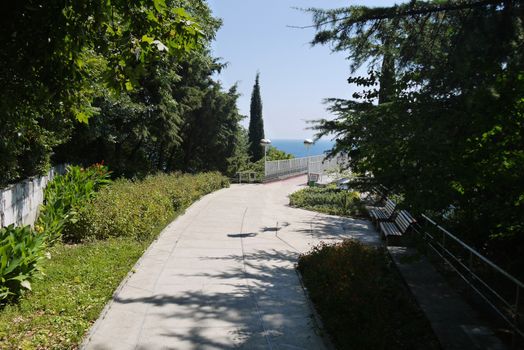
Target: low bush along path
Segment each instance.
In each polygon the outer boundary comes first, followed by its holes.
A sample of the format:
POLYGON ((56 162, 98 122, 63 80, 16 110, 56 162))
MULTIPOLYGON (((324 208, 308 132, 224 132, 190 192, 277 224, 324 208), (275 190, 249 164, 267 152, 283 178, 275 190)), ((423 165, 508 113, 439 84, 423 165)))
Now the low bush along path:
POLYGON ((257 185, 234 185, 205 197, 188 209, 186 213, 168 226, 139 261, 132 274, 119 290, 91 331, 84 344, 85 349, 149 349, 162 347, 175 349, 216 348, 274 349, 281 348, 321 349, 325 346, 315 329, 315 322, 294 268, 298 255, 321 241, 339 240, 343 238, 356 238, 368 243, 379 244, 379 238, 368 222, 349 218, 341 218, 288 207, 288 195, 305 183, 305 176, 279 182, 257 185))

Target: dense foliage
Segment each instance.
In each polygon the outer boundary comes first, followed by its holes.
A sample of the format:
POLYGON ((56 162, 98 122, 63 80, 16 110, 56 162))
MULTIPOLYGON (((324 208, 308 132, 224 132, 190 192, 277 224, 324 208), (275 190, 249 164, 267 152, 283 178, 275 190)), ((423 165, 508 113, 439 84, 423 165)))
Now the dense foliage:
POLYGON ((56 161, 69 161, 87 163, 98 162, 102 160, 109 164, 116 175, 143 177, 151 172, 181 170, 195 172, 203 170, 216 170, 229 173, 237 170, 227 161, 241 151, 240 127, 239 122, 242 118, 238 112, 236 105, 238 94, 235 86, 224 92, 219 83, 210 78, 224 66, 208 56, 208 52, 199 52, 192 55, 189 61, 176 66, 169 65, 159 66, 155 77, 143 91, 131 93, 114 98, 107 96, 98 98, 94 103, 100 107, 100 113, 91 119, 89 125, 79 125, 75 130, 72 139, 57 150, 56 161))
POLYGON ((60 239, 69 240, 70 238, 66 236, 62 237, 63 230, 69 224, 77 220, 76 216, 78 212, 96 193, 99 189, 110 182, 109 177, 110 173, 107 167, 100 164, 96 164, 87 168, 82 168, 78 166, 68 166, 65 174, 56 176, 46 187, 44 193, 44 202, 40 209, 40 213, 35 226, 35 231, 45 233, 46 241, 53 243, 60 239))
POLYGON ((259 78, 259 74, 257 72, 255 83, 253 87, 251 98, 250 107, 249 136, 249 148, 252 161, 256 162, 261 159, 264 155, 264 148, 260 145, 260 141, 265 138, 263 119, 262 112, 262 102, 260 90, 259 78))
MULTIPOLYGON (((17 179, 41 173, 48 167, 53 149, 69 137, 73 126, 79 122, 85 122, 98 111, 92 102, 102 89, 114 95, 139 88, 143 80, 158 61, 169 60, 179 61, 189 52, 201 46, 205 28, 201 27, 187 11, 189 1, 165 0, 141 0, 130 2, 126 0, 67 2, 50 2, 41 0, 1 2, 0 11, 4 17, 0 26, 0 41, 2 48, 0 55, 0 83, 2 94, 0 102, 0 186, 17 179)), ((203 6, 200 1, 194 0, 195 7, 203 6)))
POLYGON ((3 47, 0 57, 0 84, 4 97, 0 102, 0 186, 29 176, 43 173, 51 163, 67 162, 87 165, 103 161, 118 175, 141 178, 153 172, 180 170, 193 172, 207 170, 234 173, 245 159, 239 121, 243 118, 238 112, 236 105, 238 94, 235 86, 225 91, 213 76, 225 66, 210 55, 209 46, 222 22, 212 16, 204 0, 178 0, 83 2, 50 5, 38 0, 1 4, 5 19, 0 37, 3 47))
POLYGON ((337 349, 436 349, 440 348, 426 319, 410 295, 403 282, 384 251, 352 240, 347 240, 333 245, 321 244, 299 258, 298 268, 302 275, 304 283, 329 335, 337 349))
POLYGON ((337 189, 334 185, 329 187, 315 187, 305 188, 295 192, 289 196, 291 206, 320 212, 333 215, 350 216, 362 216, 365 212, 364 206, 360 199, 359 193, 350 191, 337 189))
POLYGON ((24 290, 31 289, 31 279, 36 275, 42 271, 41 264, 45 256, 45 241, 43 235, 35 233, 29 226, 21 227, 15 227, 11 225, 0 229, 0 305, 14 299, 19 296, 24 290))
POLYGON ((335 51, 347 51, 354 71, 363 64, 368 64, 368 76, 351 76, 348 81, 361 87, 352 101, 329 99, 330 109, 338 118, 332 121, 322 120, 316 127, 320 134, 335 133, 338 139, 333 152, 347 152, 350 156, 350 165, 357 173, 370 173, 379 181, 404 197, 404 205, 415 211, 446 216, 450 227, 469 241, 504 262, 506 266, 514 271, 522 270, 524 246, 523 224, 524 216, 524 52, 523 2, 513 0, 499 1, 450 0, 425 2, 415 1, 393 7, 373 8, 358 6, 328 11, 312 10, 317 31, 313 44, 332 44, 335 51))
POLYGON ((268 161, 282 160, 293 159, 294 157, 292 154, 288 153, 277 148, 273 146, 269 146, 267 150, 266 159, 268 161))
POLYGON ((123 179, 116 180, 111 185, 101 189, 97 196, 78 212, 78 216, 76 222, 68 227, 66 234, 78 241, 92 239, 106 239, 112 237, 130 237, 142 241, 149 240, 157 227, 166 223, 200 197, 211 192, 228 186, 228 181, 224 176, 218 173, 205 173, 194 175, 186 175, 177 173, 150 176, 140 181, 134 181, 123 179))

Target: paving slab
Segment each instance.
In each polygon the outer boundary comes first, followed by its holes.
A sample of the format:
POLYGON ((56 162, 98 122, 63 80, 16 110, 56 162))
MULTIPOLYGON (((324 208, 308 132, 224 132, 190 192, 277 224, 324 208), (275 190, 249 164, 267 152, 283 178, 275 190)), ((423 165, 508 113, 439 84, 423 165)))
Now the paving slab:
POLYGON ((168 226, 140 259, 130 275, 121 285, 84 341, 82 348, 99 350, 116 349, 326 349, 325 345, 312 315, 312 311, 294 269, 298 256, 320 242, 354 237, 371 244, 380 244, 379 236, 367 221, 341 218, 289 207, 289 194, 303 187, 306 176, 265 184, 234 185, 204 197, 168 226))
POLYGON ((442 346, 446 350, 478 350, 482 349, 495 350, 507 349, 477 314, 448 284, 425 257, 419 255, 413 250, 403 247, 388 247, 389 253, 425 315, 428 319, 434 332, 442 346))

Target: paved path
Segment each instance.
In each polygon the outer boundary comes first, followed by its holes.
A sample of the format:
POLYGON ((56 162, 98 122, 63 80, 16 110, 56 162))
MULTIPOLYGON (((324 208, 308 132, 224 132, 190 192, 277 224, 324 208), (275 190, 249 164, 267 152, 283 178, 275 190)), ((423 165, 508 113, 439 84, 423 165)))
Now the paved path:
POLYGON ((317 331, 308 305, 294 268, 299 253, 306 251, 317 242, 353 237, 372 244, 379 244, 379 237, 367 221, 335 217, 288 207, 287 195, 298 189, 305 181, 305 176, 262 185, 235 185, 207 196, 188 209, 186 213, 168 226, 139 261, 135 271, 117 292, 100 319, 96 322, 84 346, 85 349, 231 349, 325 349, 324 345, 317 331))

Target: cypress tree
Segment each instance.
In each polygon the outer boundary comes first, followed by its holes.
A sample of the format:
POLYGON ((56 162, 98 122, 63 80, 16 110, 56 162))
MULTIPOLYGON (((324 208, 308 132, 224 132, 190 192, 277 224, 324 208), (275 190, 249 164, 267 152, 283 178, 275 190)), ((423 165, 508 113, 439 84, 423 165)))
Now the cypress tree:
POLYGON ((255 83, 253 89, 251 98, 250 111, 250 118, 248 134, 249 142, 249 149, 252 161, 256 161, 260 159, 264 156, 264 150, 260 143, 261 139, 265 138, 264 133, 264 128, 262 114, 262 102, 260 93, 259 78, 259 73, 257 73, 255 83))

